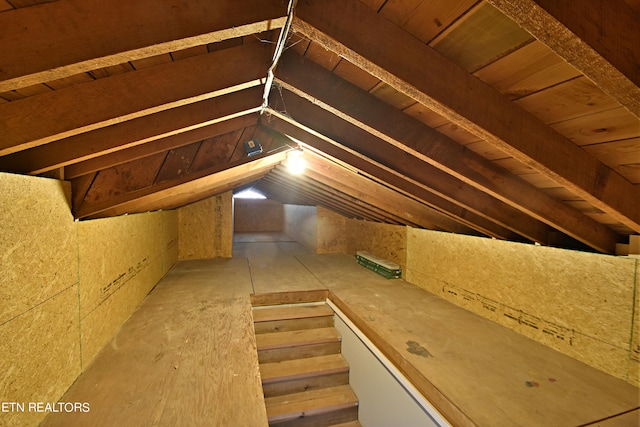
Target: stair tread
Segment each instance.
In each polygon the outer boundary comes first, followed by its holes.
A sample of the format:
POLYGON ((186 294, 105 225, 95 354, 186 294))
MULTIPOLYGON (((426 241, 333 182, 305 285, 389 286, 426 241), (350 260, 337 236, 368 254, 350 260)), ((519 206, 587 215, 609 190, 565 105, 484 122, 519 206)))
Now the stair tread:
POLYGON ((321 305, 301 306, 273 307, 257 309, 254 309, 253 313, 254 323, 278 320, 284 320, 308 318, 314 317, 333 316, 334 314, 333 310, 325 304, 321 305))
POLYGON ((263 384, 267 384, 281 381, 285 381, 302 378, 307 378, 344 372, 349 370, 348 365, 341 354, 332 354, 328 355, 299 359, 287 360, 279 362, 264 363, 260 365, 260 370, 263 384))
POLYGON ((290 420, 306 416, 306 417, 330 412, 341 409, 353 407, 358 405, 358 400, 353 391, 348 385, 339 386, 319 389, 266 398, 265 400, 268 418, 270 423, 290 420))
POLYGON ((362 425, 358 422, 360 421, 351 421, 349 422, 341 423, 339 424, 335 424, 327 427, 362 427, 362 425))
POLYGON ((265 350, 315 344, 334 342, 340 341, 340 336, 337 330, 331 326, 327 328, 323 328, 300 330, 260 334, 256 335, 257 350, 265 350))

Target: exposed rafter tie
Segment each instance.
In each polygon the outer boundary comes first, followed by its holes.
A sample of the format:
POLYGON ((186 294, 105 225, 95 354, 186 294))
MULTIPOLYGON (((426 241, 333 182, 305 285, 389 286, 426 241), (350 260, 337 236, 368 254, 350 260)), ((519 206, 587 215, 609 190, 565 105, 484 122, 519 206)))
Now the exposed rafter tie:
POLYGON ((287 18, 278 39, 272 61, 272 63, 267 72, 267 79, 265 85, 262 104, 260 114, 264 113, 264 112, 268 106, 268 99, 271 88, 273 84, 274 76, 274 72, 286 44, 287 38, 292 22, 295 5, 297 0, 289 0, 287 18))

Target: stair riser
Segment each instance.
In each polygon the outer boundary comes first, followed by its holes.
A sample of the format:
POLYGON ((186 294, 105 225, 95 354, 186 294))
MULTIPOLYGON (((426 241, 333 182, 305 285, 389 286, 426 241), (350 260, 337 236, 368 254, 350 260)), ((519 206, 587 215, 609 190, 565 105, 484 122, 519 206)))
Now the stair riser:
POLYGON ((265 397, 270 397, 318 389, 343 385, 347 385, 349 382, 349 378, 348 371, 344 373, 340 373, 320 376, 318 377, 301 379, 267 384, 263 384, 263 388, 265 397))
POLYGON ((263 322, 256 322, 254 325, 256 334, 260 334, 267 333, 309 329, 330 327, 334 326, 333 317, 329 316, 299 319, 276 320, 263 322))
POLYGON ((267 350, 258 350, 258 357, 259 363, 268 363, 319 356, 340 353, 341 347, 341 342, 335 342, 309 345, 303 346, 282 348, 267 350))
POLYGON ((269 423, 270 426, 279 427, 324 427, 346 422, 350 421, 354 421, 358 419, 358 410, 357 405, 353 407, 345 408, 330 412, 281 422, 269 423))

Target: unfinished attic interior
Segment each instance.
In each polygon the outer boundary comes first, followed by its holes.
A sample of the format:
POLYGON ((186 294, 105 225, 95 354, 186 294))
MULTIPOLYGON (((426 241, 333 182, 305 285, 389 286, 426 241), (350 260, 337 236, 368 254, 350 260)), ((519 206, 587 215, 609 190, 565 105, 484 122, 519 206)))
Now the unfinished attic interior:
POLYGON ((0 0, 0 426, 69 426, 178 425, 237 426, 639 426, 640 407, 640 0, 110 0, 0 0), (266 199, 240 198, 249 189, 266 199))

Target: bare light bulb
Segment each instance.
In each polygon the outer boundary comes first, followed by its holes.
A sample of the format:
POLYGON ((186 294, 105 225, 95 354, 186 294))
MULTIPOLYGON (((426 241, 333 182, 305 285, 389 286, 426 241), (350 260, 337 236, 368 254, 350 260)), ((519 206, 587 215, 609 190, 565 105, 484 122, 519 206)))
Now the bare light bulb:
POLYGON ((303 156, 303 151, 300 149, 296 149, 289 152, 287 156, 286 165, 289 172, 295 175, 302 174, 306 168, 306 162, 303 156))

